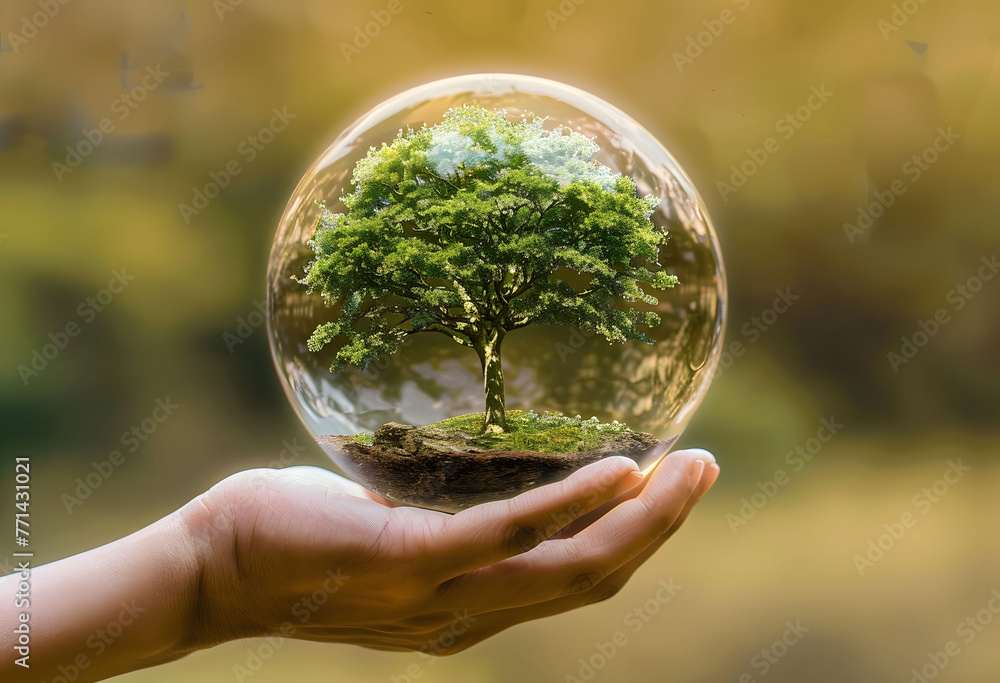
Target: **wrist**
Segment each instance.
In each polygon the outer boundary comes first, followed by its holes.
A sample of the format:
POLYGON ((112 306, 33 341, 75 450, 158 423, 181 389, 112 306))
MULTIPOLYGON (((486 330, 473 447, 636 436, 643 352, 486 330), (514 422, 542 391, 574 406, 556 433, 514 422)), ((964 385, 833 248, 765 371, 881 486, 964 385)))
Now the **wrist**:
POLYGON ((234 518, 230 506, 213 490, 196 498, 177 512, 191 559, 190 581, 192 598, 190 606, 186 638, 177 645, 184 653, 207 648, 232 640, 268 635, 273 631, 265 614, 265 603, 259 591, 249 585, 250 578, 238 558, 234 518))
POLYGON ((166 611, 173 615, 168 628, 164 628, 165 641, 158 658, 162 661, 171 661, 215 644, 205 637, 203 626, 202 603, 204 561, 204 551, 201 546, 201 534, 197 521, 186 506, 156 522, 157 531, 151 540, 161 547, 159 554, 162 563, 155 571, 154 581, 167 597, 166 611))

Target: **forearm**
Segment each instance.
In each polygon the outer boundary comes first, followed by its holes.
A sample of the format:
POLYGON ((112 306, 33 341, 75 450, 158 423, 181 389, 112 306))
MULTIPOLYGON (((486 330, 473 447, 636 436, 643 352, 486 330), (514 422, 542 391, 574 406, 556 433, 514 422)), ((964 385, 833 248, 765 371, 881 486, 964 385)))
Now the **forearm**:
POLYGON ((127 537, 101 547, 34 569, 31 573, 30 605, 15 607, 15 595, 20 578, 17 574, 0 579, 0 646, 4 655, 0 664, 0 679, 7 681, 44 681, 61 675, 81 683, 95 681, 178 658, 198 647, 197 611, 200 563, 184 511, 178 511, 127 537), (29 613, 30 652, 27 669, 14 661, 22 656, 15 651, 15 630, 21 612, 29 613))

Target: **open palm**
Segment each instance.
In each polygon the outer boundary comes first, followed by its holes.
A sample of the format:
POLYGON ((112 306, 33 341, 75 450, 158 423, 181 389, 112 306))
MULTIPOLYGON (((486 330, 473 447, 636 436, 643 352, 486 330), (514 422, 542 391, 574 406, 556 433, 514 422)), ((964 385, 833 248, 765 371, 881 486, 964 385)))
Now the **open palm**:
POLYGON ((203 528, 224 529, 205 536, 203 584, 205 627, 216 641, 278 633, 302 639, 351 643, 378 649, 448 654, 464 649, 515 624, 567 611, 611 597, 681 524, 720 472, 711 453, 694 449, 669 454, 644 478, 629 458, 609 458, 583 468, 566 479, 507 500, 479 505, 454 515, 393 504, 336 474, 316 467, 245 471, 226 479, 194 502, 203 528))

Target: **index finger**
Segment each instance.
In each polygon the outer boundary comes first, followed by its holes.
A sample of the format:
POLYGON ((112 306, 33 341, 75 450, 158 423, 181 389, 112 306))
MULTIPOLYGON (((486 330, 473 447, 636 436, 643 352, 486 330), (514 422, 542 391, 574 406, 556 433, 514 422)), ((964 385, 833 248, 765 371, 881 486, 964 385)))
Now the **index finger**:
POLYGON ((562 481, 537 488, 510 499, 478 505, 458 513, 445 521, 440 532, 440 539, 432 546, 438 557, 443 560, 450 578, 528 551, 573 521, 642 481, 641 473, 634 460, 616 455, 591 464, 578 470, 562 481))

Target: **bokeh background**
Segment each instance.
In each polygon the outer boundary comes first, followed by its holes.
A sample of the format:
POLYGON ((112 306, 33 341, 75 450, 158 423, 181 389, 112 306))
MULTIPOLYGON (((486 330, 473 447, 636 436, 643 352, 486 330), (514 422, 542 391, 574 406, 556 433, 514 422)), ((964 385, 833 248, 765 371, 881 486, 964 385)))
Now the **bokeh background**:
POLYGON ((258 316, 270 242, 288 195, 312 160, 355 118, 398 91, 444 76, 490 71, 529 73, 582 87, 624 109, 666 143, 700 188, 718 229, 729 273, 731 304, 727 346, 738 343, 682 442, 713 449, 722 464, 722 479, 682 530, 614 599, 583 611, 521 626, 457 656, 439 660, 288 641, 268 650, 260 641, 234 642, 125 679, 138 682, 235 680, 252 653, 266 655, 251 681, 399 681, 413 663, 431 681, 586 681, 580 665, 619 629, 629 640, 590 680, 662 681, 913 681, 924 665, 937 680, 976 683, 1000 679, 1000 617, 989 610, 992 590, 1000 589, 1000 424, 1000 281, 986 265, 1000 250, 1000 9, 994 0, 804 3, 791 0, 466 2, 410 0, 366 41, 358 37, 388 3, 238 0, 208 2, 71 0, 31 32, 37 3, 5 0, 0 12, 0 438, 4 508, 12 497, 12 458, 31 455, 33 466, 33 547, 44 562, 116 539, 168 513, 229 473, 282 460, 322 465, 326 459, 296 419, 277 382, 258 316), (626 619, 670 579, 684 588, 635 632, 626 619), (719 191, 738 167, 773 137, 779 146, 735 192, 719 191), (234 160, 241 172, 193 215, 180 209, 234 160), (107 116, 115 127, 75 169, 66 154, 107 116), (78 484, 117 448, 126 460, 83 499, 78 484), (33 375, 22 370, 72 321, 81 329, 33 375), (896 180, 906 190, 867 228, 858 226, 858 209, 887 196, 896 180), (274 107, 295 116, 266 146, 247 141, 270 123, 274 107), (109 302, 96 300, 118 269, 134 279, 109 302), (951 642, 961 651, 938 673, 928 657, 951 642), (180 406, 162 423, 149 422, 158 398, 180 406), (827 444, 814 441, 825 418, 843 426, 827 444), (166 76, 147 79, 142 101, 124 99, 158 64, 166 76), (778 290, 798 297, 786 313, 770 314, 778 290), (933 336, 918 334, 941 308, 948 314, 933 336), (822 87, 832 94, 816 109, 799 109, 822 87), (120 435, 136 425, 143 438, 124 446, 120 435), (903 364, 904 338, 922 344, 903 364), (809 630, 786 637, 789 620, 809 630))

